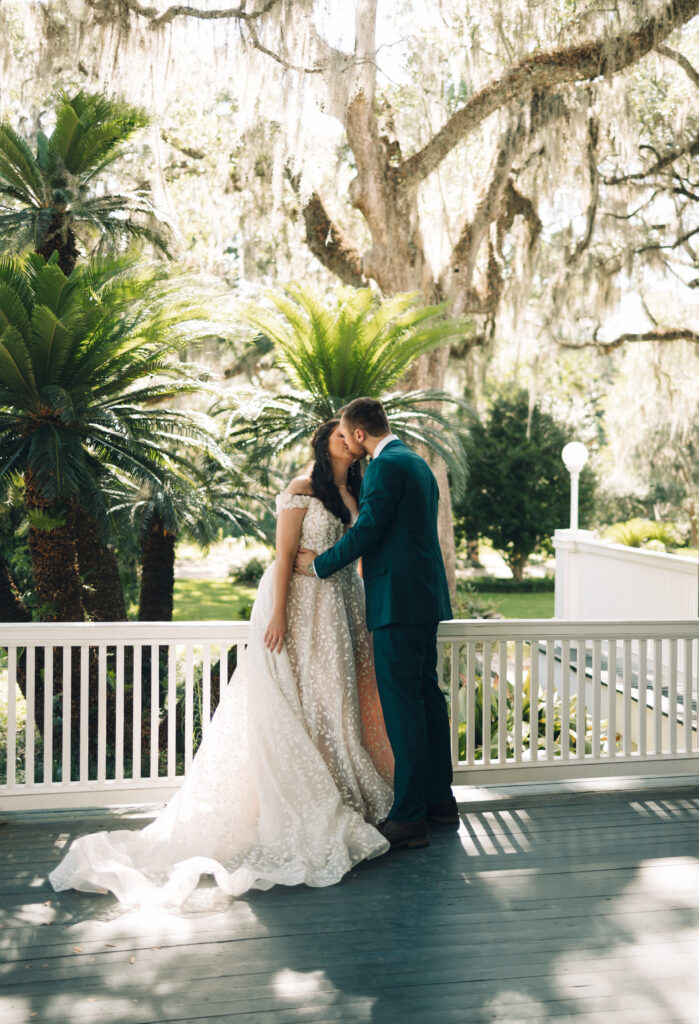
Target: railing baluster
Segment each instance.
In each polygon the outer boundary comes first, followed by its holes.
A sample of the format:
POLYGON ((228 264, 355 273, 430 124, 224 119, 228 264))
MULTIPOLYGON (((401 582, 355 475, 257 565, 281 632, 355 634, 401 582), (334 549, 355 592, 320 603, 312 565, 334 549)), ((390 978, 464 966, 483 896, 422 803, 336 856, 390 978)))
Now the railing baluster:
POLYGON ((553 640, 546 640, 546 703, 545 748, 547 761, 552 761, 554 754, 554 682, 555 660, 555 645, 553 640))
POLYGON ((6 777, 6 783, 8 787, 14 787, 16 782, 16 713, 17 691, 17 647, 13 645, 7 647, 8 655, 7 726, 7 737, 6 756, 7 760, 6 777))
POLYGON ((654 672, 653 681, 654 703, 654 755, 661 756, 663 752, 662 723, 662 700, 663 676, 662 653, 662 640, 658 639, 653 641, 654 645, 654 672))
POLYGON ((80 714, 81 718, 80 743, 80 767, 79 771, 80 783, 86 785, 89 779, 89 670, 90 648, 86 643, 80 646, 80 714))
POLYGON ((167 774, 170 781, 176 777, 176 671, 177 649, 176 644, 172 643, 168 647, 168 685, 167 708, 167 774))
POLYGON ((669 728, 670 752, 673 754, 677 753, 678 706, 677 705, 677 642, 675 638, 669 638, 669 645, 670 660, 669 671, 669 683, 668 692, 669 714, 668 724, 669 728))
POLYGON ((566 761, 569 757, 570 733, 570 667, 571 649, 569 640, 563 639, 561 646, 561 686, 560 690, 561 706, 561 758, 566 761))
POLYGON ((623 719, 624 723, 623 728, 623 755, 630 758, 632 751, 632 732, 631 709, 631 686, 632 678, 631 641, 627 637, 623 642, 623 719))
POLYGON ((602 658, 601 651, 601 640, 595 638, 592 645, 592 719, 591 756, 595 758, 600 757, 601 751, 602 692, 601 673, 602 658))
POLYGON ((609 639, 608 644, 608 684, 607 688, 608 704, 608 756, 612 759, 616 758, 617 733, 616 718, 617 688, 616 690, 617 671, 616 667, 617 643, 616 639, 609 639))
POLYGON ((505 641, 500 641, 499 646, 498 671, 499 678, 498 685, 498 760, 501 764, 505 764, 507 760, 507 701, 508 691, 507 668, 507 645, 505 641))
POLYGON ((132 754, 132 777, 134 781, 141 779, 142 733, 142 659, 143 649, 141 643, 134 643, 132 647, 133 673, 132 707, 133 717, 132 754))
POLYGON ((534 762, 538 761, 539 719, 539 666, 540 648, 538 640, 529 640, 530 664, 530 760, 534 762))
POLYGON ((693 689, 692 684, 693 674, 692 653, 693 645, 691 639, 684 639, 684 676, 683 697, 684 719, 684 752, 691 752, 693 747, 693 689))
POLYGON ((576 755, 578 759, 584 759, 586 754, 587 718, 586 698, 587 644, 586 639, 577 640, 576 651, 577 680, 576 693, 576 755))
POLYGON ((450 709, 451 713, 450 730, 451 756, 453 765, 458 764, 459 758, 459 650, 459 643, 453 642, 450 645, 450 709))
POLYGON ((150 683, 150 778, 156 780, 159 776, 160 705, 159 678, 159 668, 160 646, 156 644, 150 644, 150 653, 151 674, 150 683))
POLYGON ((36 667, 35 648, 33 644, 27 646, 26 651, 26 746, 25 775, 27 787, 33 787, 35 780, 35 675, 36 667))
POLYGON ((490 764, 490 757, 492 730, 491 663, 491 641, 483 640, 483 672, 482 689, 483 697, 482 720, 482 752, 484 764, 490 764))
POLYGON ((184 742, 185 772, 189 769, 193 756, 193 705, 194 687, 193 664, 193 646, 190 642, 186 644, 185 681, 185 737, 184 742))
POLYGON ((67 644, 62 647, 62 665, 63 669, 62 676, 63 683, 62 720, 62 784, 68 784, 71 780, 71 738, 72 698, 72 648, 67 644))
POLYGON ((522 761, 523 708, 523 641, 516 639, 515 644, 514 669, 514 760, 518 763, 522 761))
POLYGON ((640 638, 638 648, 638 687, 639 709, 639 740, 638 747, 640 756, 646 756, 647 752, 647 703, 648 671, 647 642, 645 638, 640 638))
POLYGON ((125 696, 124 679, 124 644, 118 644, 116 648, 116 680, 115 695, 116 701, 115 740, 115 780, 123 782, 124 772, 124 758, 123 754, 124 740, 124 700, 125 696))
POLYGON ((52 783, 53 779, 53 645, 47 644, 44 648, 44 724, 43 751, 44 755, 43 774, 44 784, 52 783))
POLYGON ((466 644, 467 654, 467 688, 466 701, 467 711, 466 734, 466 763, 472 766, 475 762, 475 715, 476 693, 476 642, 470 639, 466 644))
POLYGON ((107 647, 105 643, 100 643, 98 649, 98 760, 97 773, 98 781, 102 783, 106 782, 106 741, 107 711, 107 647))
MULTIPOLYGON (((205 736, 208 729, 211 716, 211 643, 207 641, 204 643, 203 658, 202 681, 202 736, 205 736)), ((443 645, 439 645, 441 650, 443 645)))

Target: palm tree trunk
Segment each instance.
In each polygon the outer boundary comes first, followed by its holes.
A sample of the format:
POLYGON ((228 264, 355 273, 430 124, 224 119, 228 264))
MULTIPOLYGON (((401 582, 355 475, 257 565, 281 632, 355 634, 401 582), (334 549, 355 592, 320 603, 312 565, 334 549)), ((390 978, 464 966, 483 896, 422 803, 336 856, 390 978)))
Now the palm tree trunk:
POLYGON ((66 221, 66 215, 56 210, 44 235, 38 240, 35 251, 48 261, 54 251, 58 251, 58 265, 66 276, 70 276, 76 265, 79 255, 75 233, 66 221))
POLYGON ((0 556, 0 622, 13 623, 31 622, 31 615, 22 602, 9 569, 5 561, 0 556))
POLYGON ((139 621, 171 621, 173 612, 175 547, 176 535, 165 528, 157 512, 153 517, 143 544, 141 559, 141 581, 139 607, 139 621))
MULTIPOLYGON (((29 545, 31 554, 35 591, 41 611, 41 617, 44 621, 77 622, 85 621, 81 590, 82 590, 74 541, 70 527, 67 523, 48 530, 31 527, 29 531, 29 545)), ((46 512, 51 506, 42 496, 31 474, 27 473, 25 483, 25 499, 28 512, 37 511, 46 512)))
MULTIPOLYGON (((70 528, 67 524, 46 530, 30 526, 29 541, 35 590, 42 620, 60 622, 84 622, 80 579, 74 542, 70 528)), ((78 659, 73 657, 71 675, 71 735, 76 738, 80 735, 80 684, 78 659)), ((44 736, 44 683, 43 658, 37 658, 35 688, 35 721, 40 734, 44 736)), ((25 475, 25 499, 27 511, 47 511, 50 505, 42 496, 31 473, 25 475)), ((62 709, 63 677, 63 649, 58 647, 53 650, 53 691, 55 706, 62 709)), ((57 758, 61 749, 60 717, 54 717, 53 739, 54 753, 57 758)))
POLYGON ((93 520, 77 504, 72 507, 69 520, 75 545, 80 575, 83 583, 82 602, 86 616, 92 621, 105 622, 126 621, 127 615, 123 589, 116 556, 111 548, 102 543, 93 520))

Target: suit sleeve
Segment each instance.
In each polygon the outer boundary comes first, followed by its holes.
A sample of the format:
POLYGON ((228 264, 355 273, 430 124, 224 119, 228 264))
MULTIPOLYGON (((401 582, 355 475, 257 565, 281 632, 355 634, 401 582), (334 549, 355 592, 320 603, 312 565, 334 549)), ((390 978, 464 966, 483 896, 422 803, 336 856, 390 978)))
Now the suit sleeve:
POLYGON ((394 467, 388 462, 382 466, 372 464, 367 471, 362 487, 361 506, 357 521, 344 537, 331 548, 316 557, 312 564, 318 578, 327 578, 365 554, 380 542, 395 517, 400 491, 399 482, 394 479, 395 473, 394 467))

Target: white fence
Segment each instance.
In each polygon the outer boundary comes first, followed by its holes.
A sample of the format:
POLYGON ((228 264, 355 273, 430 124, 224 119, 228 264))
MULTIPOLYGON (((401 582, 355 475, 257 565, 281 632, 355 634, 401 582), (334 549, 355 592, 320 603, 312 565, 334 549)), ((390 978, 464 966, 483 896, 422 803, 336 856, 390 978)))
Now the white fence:
POLYGON ((554 537, 556 558, 555 613, 557 618, 576 621, 584 619, 627 620, 682 620, 696 618, 699 613, 699 562, 694 558, 639 549, 600 541, 588 530, 556 530, 554 537))
MULTIPOLYGON (((699 768, 697 708, 699 645, 699 622, 558 622, 553 620, 451 621, 440 624, 440 672, 450 705, 452 756, 458 783, 560 779, 578 775, 696 773, 699 768)), ((222 685, 226 685, 247 639, 247 622, 128 623, 3 625, 0 637, 0 684, 7 697, 6 757, 0 768, 0 800, 7 809, 91 806, 166 800, 177 788, 209 723, 222 685)))

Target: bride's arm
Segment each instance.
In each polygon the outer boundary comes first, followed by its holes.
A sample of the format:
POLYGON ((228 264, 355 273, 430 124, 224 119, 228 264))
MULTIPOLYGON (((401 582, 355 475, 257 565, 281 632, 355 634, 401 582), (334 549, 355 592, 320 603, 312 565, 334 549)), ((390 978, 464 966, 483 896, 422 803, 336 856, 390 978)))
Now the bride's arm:
MULTIPOLYGON (((299 544, 302 523, 306 512, 306 508, 292 508, 280 511, 277 518, 275 570, 273 584, 273 613, 264 636, 264 643, 272 652, 281 653, 288 625, 286 611, 287 598, 295 559, 299 544)), ((304 493, 293 489, 290 493, 304 493)))

